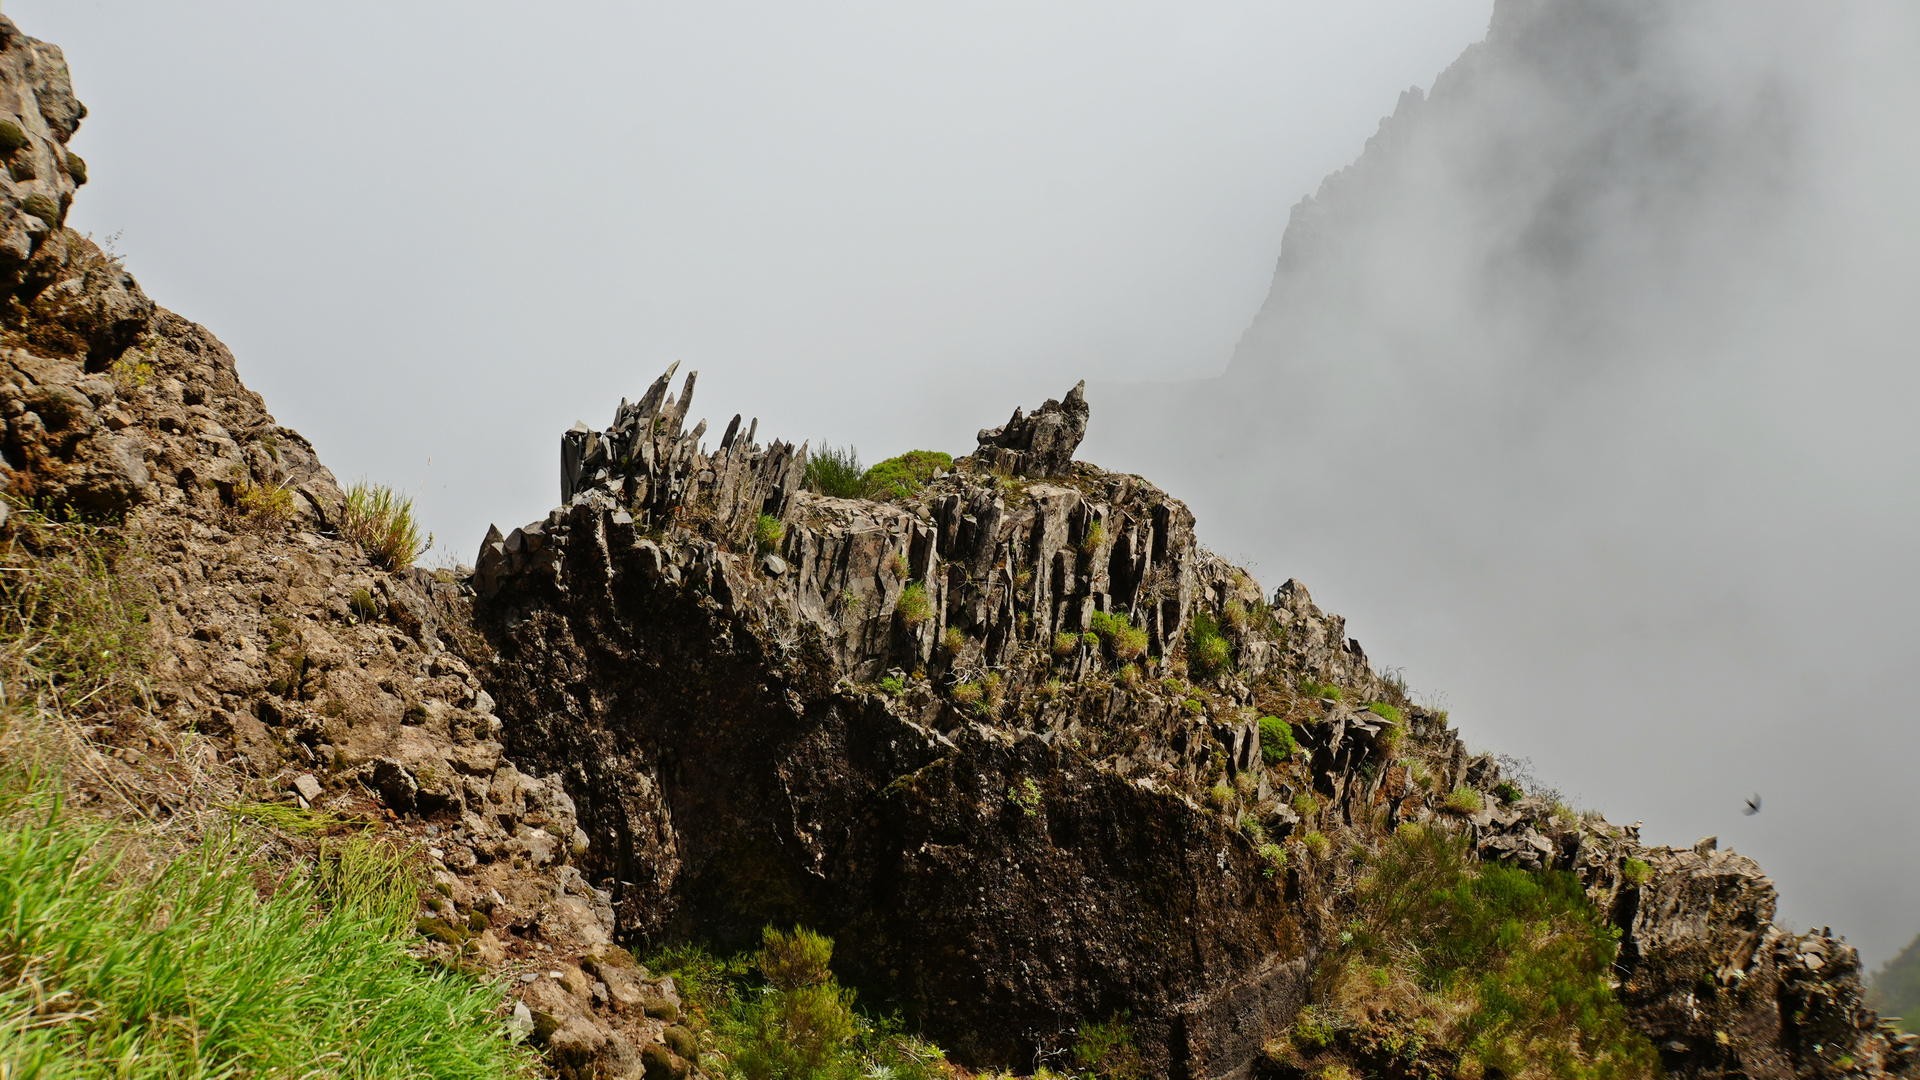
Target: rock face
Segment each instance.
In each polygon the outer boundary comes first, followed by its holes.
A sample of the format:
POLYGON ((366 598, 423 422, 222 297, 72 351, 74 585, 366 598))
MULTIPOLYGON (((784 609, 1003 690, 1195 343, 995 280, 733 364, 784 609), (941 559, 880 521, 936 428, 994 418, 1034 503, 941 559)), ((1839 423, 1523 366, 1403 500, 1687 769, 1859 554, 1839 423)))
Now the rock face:
POLYGON ((0 16, 0 82, 7 90, 0 102, 0 160, 6 167, 0 174, 0 273, 18 273, 40 246, 62 224, 77 187, 86 181, 85 164, 65 149, 87 111, 73 95, 65 58, 58 47, 24 36, 10 20, 0 16))
POLYGON ((1050 399, 1030 417, 1017 408, 1009 422, 1000 428, 984 429, 978 435, 980 458, 1017 476, 1040 478, 1059 478, 1071 475, 1073 453, 1084 437, 1089 411, 1084 398, 1084 379, 1070 391, 1063 402, 1050 399))

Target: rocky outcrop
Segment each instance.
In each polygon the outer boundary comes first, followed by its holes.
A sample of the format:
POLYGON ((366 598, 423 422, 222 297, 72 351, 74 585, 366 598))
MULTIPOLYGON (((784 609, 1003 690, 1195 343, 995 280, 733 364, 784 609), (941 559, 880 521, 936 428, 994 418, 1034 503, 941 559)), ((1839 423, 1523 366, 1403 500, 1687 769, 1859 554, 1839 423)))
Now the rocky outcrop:
POLYGON ((1061 478, 1071 474, 1073 454, 1084 437, 1089 411, 1084 398, 1084 379, 1070 391, 1063 402, 1050 399, 1029 417, 1017 408, 1009 422, 1002 427, 980 431, 978 456, 992 465, 1018 476, 1038 478, 1061 478))
POLYGON ((0 225, 0 275, 19 272, 48 237, 57 233, 78 186, 86 181, 85 163, 65 148, 87 112, 73 94, 65 58, 58 47, 27 37, 9 20, 0 16, 0 109, 0 225))

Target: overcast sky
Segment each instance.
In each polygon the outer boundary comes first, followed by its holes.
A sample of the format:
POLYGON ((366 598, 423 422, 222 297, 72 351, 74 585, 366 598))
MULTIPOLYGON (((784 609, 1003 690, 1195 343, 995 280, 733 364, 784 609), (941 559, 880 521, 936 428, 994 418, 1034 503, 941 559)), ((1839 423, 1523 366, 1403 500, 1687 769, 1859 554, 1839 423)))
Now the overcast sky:
MULTIPOLYGON (((23 31, 63 46, 90 116, 73 145, 90 169, 69 223, 115 243, 150 296, 220 335, 280 422, 307 435, 343 482, 363 476, 409 489, 447 552, 468 563, 490 521, 507 528, 542 516, 557 498, 557 436, 577 419, 599 426, 673 360, 702 372, 695 416, 757 415, 771 436, 855 443, 869 461, 915 447, 969 451, 974 432, 1073 384, 1218 375, 1266 297, 1290 206, 1355 157, 1406 88, 1425 86, 1486 30, 1492 0, 1348 0, 1342 3, 566 4, 74 0, 4 0, 23 31)), ((1683 708, 1643 708, 1608 738, 1593 716, 1618 716, 1647 643, 1643 624, 1577 610, 1607 584, 1556 594, 1538 582, 1565 577, 1554 560, 1449 532, 1445 558, 1363 534, 1235 515, 1232 497, 1201 482, 1222 433, 1147 414, 1105 429, 1097 392, 1090 449, 1192 498, 1204 540, 1255 564, 1267 588, 1299 575, 1382 663, 1449 697, 1454 718, 1480 747, 1526 753, 1615 820, 1647 819, 1650 840, 1683 843, 1717 830, 1755 771, 1794 808, 1796 828, 1737 835, 1781 883, 1788 919, 1833 925, 1882 958, 1920 930, 1920 873, 1909 836, 1908 778, 1919 743, 1894 719, 1794 774, 1802 749, 1786 746, 1761 765, 1736 755, 1710 791, 1674 796, 1669 771, 1645 767, 1652 733, 1692 732, 1659 751, 1680 761, 1727 755, 1725 723, 1687 720, 1712 691, 1777 660, 1780 637, 1704 616, 1688 625, 1715 637, 1691 675, 1662 672, 1652 697, 1684 683, 1683 708), (1548 726, 1553 701, 1591 700, 1578 736, 1548 726), (1846 763, 1879 751, 1871 799, 1846 763), (1835 837, 1836 822, 1878 820, 1873 836, 1835 837)), ((1879 652, 1870 686, 1849 671, 1828 704, 1853 716, 1888 698, 1912 654, 1879 652)), ((1688 566, 1647 556, 1650 530, 1608 551, 1627 572, 1685 576, 1688 566)), ((1881 536, 1874 566, 1898 566, 1901 537, 1881 536)), ((1851 614, 1841 609, 1822 633, 1843 641, 1851 614)), ((1252 467, 1314 469, 1313 460, 1250 463, 1252 467)))

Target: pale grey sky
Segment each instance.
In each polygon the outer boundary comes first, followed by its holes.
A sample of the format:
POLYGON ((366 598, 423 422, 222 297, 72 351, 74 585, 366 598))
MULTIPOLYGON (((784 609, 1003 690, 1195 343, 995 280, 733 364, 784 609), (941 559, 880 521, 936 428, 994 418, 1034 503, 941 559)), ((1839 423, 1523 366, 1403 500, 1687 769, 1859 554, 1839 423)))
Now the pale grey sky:
MULTIPOLYGON (((1877 387, 1839 357, 1845 339, 1812 334, 1799 356, 1714 384, 1715 367, 1639 421, 1683 431, 1687 409, 1800 393, 1822 404, 1791 445, 1734 437, 1711 423, 1659 444, 1677 458, 1568 456, 1605 476, 1607 499, 1534 502, 1436 476, 1356 397, 1329 438, 1279 452, 1201 415, 1102 408, 1102 382, 1217 375, 1265 299, 1290 206, 1352 160, 1407 87, 1424 87, 1486 30, 1492 0, 1185 3, 776 4, 506 3, 6 0, 7 16, 65 50, 90 116, 74 144, 91 166, 70 222, 117 244, 152 297, 219 334, 281 422, 306 434, 343 481, 365 476, 418 491, 425 522, 465 562, 490 521, 511 527, 542 515, 556 499, 556 440, 576 418, 599 426, 671 361, 702 371, 695 411, 719 424, 743 411, 775 437, 855 442, 869 461, 916 446, 966 452, 975 432, 1086 377, 1095 382, 1089 459, 1140 471, 1195 504, 1203 539, 1254 565, 1267 588, 1298 575, 1381 662, 1448 696, 1456 722, 1483 748, 1529 754, 1588 804, 1670 843, 1720 831, 1774 873, 1788 919, 1834 925, 1879 959, 1920 930, 1920 868, 1906 795, 1920 742, 1896 704, 1916 638, 1888 602, 1911 589, 1911 379, 1877 387), (1318 503, 1259 505, 1261 475, 1310 479, 1318 503), (1691 477, 1724 482, 1707 517, 1669 515, 1691 477), (1776 537, 1774 558, 1749 543, 1715 569, 1711 534, 1776 537), (1747 822, 1734 814, 1750 780, 1768 794, 1768 811, 1747 822), (1378 491, 1336 482, 1362 461, 1378 491), (1847 544, 1802 543, 1823 522, 1847 544), (1642 505, 1619 496, 1643 483, 1660 497, 1642 505), (1431 521, 1374 519, 1394 505, 1431 521), (1781 603, 1795 589, 1819 593, 1818 605, 1781 603)), ((1825 53, 1806 76, 1915 59, 1912 37, 1825 53)), ((1898 141, 1913 113, 1858 97, 1828 121, 1898 141)), ((1838 205, 1885 179, 1884 162, 1836 153, 1826 197, 1838 205)), ((1865 321, 1914 287, 1909 260, 1858 295, 1865 321)), ((1512 417, 1467 409, 1493 461, 1536 433, 1499 430, 1512 417)), ((1701 56, 1749 56, 1779 43, 1729 40, 1701 56)), ((1913 235, 1912 213, 1886 221, 1885 235, 1913 235)), ((1606 398, 1592 396, 1584 421, 1604 424, 1606 398)))

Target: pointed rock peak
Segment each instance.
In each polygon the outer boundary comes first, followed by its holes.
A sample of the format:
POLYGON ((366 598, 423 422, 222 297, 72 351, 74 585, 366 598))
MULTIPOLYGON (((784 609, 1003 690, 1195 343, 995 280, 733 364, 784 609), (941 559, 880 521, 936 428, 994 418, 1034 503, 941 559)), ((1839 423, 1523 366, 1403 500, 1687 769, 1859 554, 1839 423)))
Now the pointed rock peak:
POLYGON ((1090 411, 1084 399, 1083 379, 1066 396, 1064 401, 1050 399, 1029 416, 1017 407, 1008 423, 1002 427, 981 430, 978 435, 979 448, 973 456, 1016 475, 1037 478, 1056 478, 1071 475, 1074 452, 1084 437, 1090 411))

